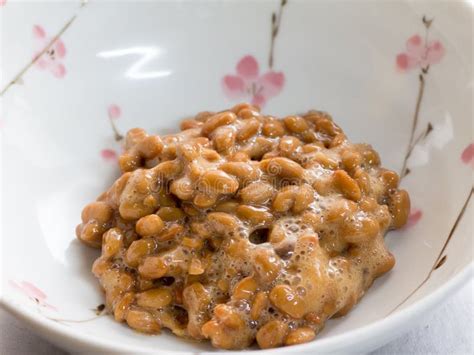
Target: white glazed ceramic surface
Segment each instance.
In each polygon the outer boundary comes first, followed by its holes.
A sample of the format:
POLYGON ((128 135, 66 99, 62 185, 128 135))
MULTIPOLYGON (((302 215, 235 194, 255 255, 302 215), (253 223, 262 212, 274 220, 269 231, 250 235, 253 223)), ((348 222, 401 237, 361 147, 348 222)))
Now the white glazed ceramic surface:
POLYGON ((53 342, 72 351, 173 352, 201 353, 214 350, 208 345, 184 341, 165 332, 159 336, 140 335, 106 315, 96 316, 95 308, 104 301, 90 269, 97 252, 77 242, 74 231, 82 207, 106 188, 118 174, 116 159, 121 147, 114 139, 113 125, 122 133, 135 126, 159 133, 176 131, 180 119, 202 110, 219 110, 244 100, 259 102, 265 112, 283 115, 315 108, 329 111, 354 141, 372 143, 382 156, 384 165, 398 171, 407 163, 402 185, 412 196, 412 213, 407 228, 387 234, 386 242, 398 261, 393 271, 378 280, 348 316, 330 321, 314 342, 290 348, 276 349, 273 353, 316 353, 371 350, 407 330, 468 278, 472 272, 472 174, 474 163, 472 128, 473 73, 472 68, 472 2, 314 1, 224 1, 124 2, 79 1, 35 2, 0 0, 1 55, 2 213, 1 301, 3 306, 53 342))

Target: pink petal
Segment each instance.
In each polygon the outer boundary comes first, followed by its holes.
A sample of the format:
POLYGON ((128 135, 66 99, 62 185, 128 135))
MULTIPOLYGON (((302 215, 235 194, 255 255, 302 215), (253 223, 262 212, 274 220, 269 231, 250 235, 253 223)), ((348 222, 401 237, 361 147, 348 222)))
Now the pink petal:
POLYGON ((402 53, 396 56, 398 57, 396 59, 397 67, 402 70, 407 70, 408 66, 408 55, 404 54, 406 53, 402 53))
POLYGON ((407 71, 414 68, 418 66, 418 61, 412 57, 405 53, 401 53, 397 55, 396 60, 396 65, 399 70, 403 71, 407 71))
POLYGON ((103 159, 107 161, 116 161, 117 159, 117 154, 114 150, 110 149, 102 149, 100 153, 103 159))
POLYGON ((40 302, 44 301, 47 297, 45 293, 41 291, 41 290, 31 283, 26 281, 22 281, 21 283, 21 287, 28 296, 36 299, 40 302))
POLYGON ((408 54, 412 57, 420 59, 423 55, 425 51, 424 42, 420 35, 414 35, 408 39, 406 43, 406 46, 408 54))
POLYGON ((461 155, 461 159, 465 164, 474 163, 474 143, 471 143, 464 149, 461 155))
POLYGON ((261 108, 263 108, 264 107, 266 103, 266 99, 263 95, 259 94, 257 94, 253 96, 251 103, 252 105, 256 105, 261 108))
POLYGON ((57 311, 59 310, 54 306, 50 304, 44 302, 40 302, 41 305, 46 308, 50 310, 57 311))
POLYGON ((58 78, 61 78, 65 76, 66 72, 66 70, 63 64, 59 63, 53 63, 55 62, 51 63, 50 70, 53 75, 58 78))
POLYGON ((247 80, 256 80, 259 74, 259 68, 258 63, 254 57, 250 55, 247 55, 242 58, 238 63, 236 67, 237 74, 243 78, 247 80))
POLYGON ((121 110, 119 106, 115 104, 113 104, 108 107, 108 117, 111 119, 116 119, 120 117, 121 115, 121 110))
POLYGON ((258 79, 257 86, 262 89, 258 93, 268 99, 277 95, 280 93, 285 83, 285 77, 283 73, 279 72, 269 71, 258 79))
POLYGON ((4 6, 5 5, 7 0, 0 0, 0 6, 4 6))
POLYGON ((63 58, 66 54, 66 49, 64 43, 59 39, 55 42, 54 47, 56 55, 57 53, 58 58, 63 58))
POLYGON ((406 223, 405 228, 409 228, 417 224, 422 217, 423 214, 421 210, 419 209, 414 209, 410 214, 408 218, 407 225, 406 223))
POLYGON ((445 53, 445 49, 441 42, 439 41, 432 41, 428 46, 426 56, 426 63, 430 65, 438 63, 443 57, 445 53))
POLYGON ((36 64, 40 69, 44 69, 48 67, 50 64, 50 62, 44 57, 46 56, 41 56, 36 60, 36 64))
POLYGON ((44 39, 46 35, 45 31, 42 26, 38 25, 34 25, 33 28, 33 36, 38 39, 44 39))
POLYGON ((222 81, 222 85, 224 92, 226 96, 232 99, 238 99, 244 96, 245 96, 245 85, 244 81, 241 77, 232 75, 227 75, 223 77, 222 81))

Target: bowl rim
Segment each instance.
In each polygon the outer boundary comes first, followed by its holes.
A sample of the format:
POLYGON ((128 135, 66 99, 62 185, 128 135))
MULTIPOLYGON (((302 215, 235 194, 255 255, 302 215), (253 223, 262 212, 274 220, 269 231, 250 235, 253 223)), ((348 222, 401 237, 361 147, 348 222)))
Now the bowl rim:
MULTIPOLYGON (((458 290, 469 278, 474 276, 474 261, 471 262, 431 293, 419 299, 396 312, 374 322, 353 330, 348 331, 338 335, 291 347, 291 352, 314 350, 325 352, 340 351, 343 347, 345 348, 366 342, 382 334, 394 334, 386 340, 396 337, 398 333, 392 332, 396 328, 446 300, 446 296, 458 290)), ((46 338, 60 337, 66 342, 96 350, 121 353, 126 352, 147 352, 147 350, 136 346, 130 346, 103 339, 79 332, 75 329, 57 323, 27 309, 23 309, 17 306, 3 295, 0 301, 0 306, 18 319, 28 324, 38 334, 46 338)), ((274 349, 258 350, 246 350, 245 354, 286 353, 290 352, 288 346, 274 349)), ((210 354, 214 351, 177 351, 172 354, 210 354)), ((169 350, 153 349, 154 354, 170 354, 169 350)), ((239 354, 243 351, 229 351, 228 354, 239 354)), ((406 327, 404 331, 408 331, 411 327, 406 327)))
MULTIPOLYGON (((336 335, 306 343, 289 347, 283 347, 271 349, 251 350, 245 350, 245 354, 253 355, 270 353, 274 354, 293 353, 309 351, 318 351, 322 353, 339 351, 361 344, 370 342, 370 339, 385 335, 384 342, 378 342, 377 346, 382 346, 400 333, 406 332, 411 329, 411 325, 398 332, 394 331, 411 320, 417 319, 424 313, 447 300, 447 296, 459 290, 470 278, 474 278, 474 259, 431 292, 408 305, 385 317, 358 328, 336 335)), ((56 322, 47 318, 31 309, 21 306, 11 298, 5 296, 0 287, 0 307, 27 325, 37 334, 46 339, 60 338, 62 345, 66 343, 91 350, 119 353, 146 353, 150 351, 139 346, 130 345, 119 343, 81 332, 76 329, 56 322)), ((199 354, 203 355, 217 353, 219 349, 208 351, 171 351, 167 349, 158 349, 154 348, 152 353, 160 355, 176 354, 181 355, 199 354)), ((464 0, 459 3, 470 13, 474 15, 474 6, 470 0, 464 0)), ((243 350, 238 351, 226 351, 227 354, 233 355, 242 354, 243 350)), ((176 341, 180 341, 177 336, 176 341)))

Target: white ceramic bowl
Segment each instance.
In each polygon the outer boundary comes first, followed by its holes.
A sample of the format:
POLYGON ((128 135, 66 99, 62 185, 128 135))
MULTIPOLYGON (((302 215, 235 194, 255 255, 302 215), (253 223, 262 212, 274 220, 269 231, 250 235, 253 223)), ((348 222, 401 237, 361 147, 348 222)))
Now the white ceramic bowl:
POLYGON ((330 321, 314 342, 290 348, 275 349, 272 353, 362 352, 377 347, 406 331, 439 304, 472 274, 472 174, 474 155, 472 132, 473 73, 472 68, 472 2, 300 1, 289 0, 283 7, 279 1, 107 2, 17 2, 1 0, 0 7, 2 38, 1 114, 2 150, 2 305, 49 340, 71 351, 113 351, 129 353, 148 351, 161 354, 213 352, 209 345, 187 342, 166 333, 160 336, 144 336, 105 316, 95 316, 94 308, 104 300, 89 267, 98 253, 76 242, 74 232, 82 206, 96 197, 118 174, 116 159, 120 146, 115 142, 111 122, 122 132, 136 126, 162 133, 176 130, 180 119, 202 110, 218 110, 243 100, 259 102, 266 112, 282 115, 318 108, 330 112, 354 141, 371 142, 381 154, 385 166, 400 171, 405 163, 409 171, 401 183, 411 193, 413 209, 408 227, 388 234, 386 242, 398 261, 395 269, 377 281, 349 316, 330 321))

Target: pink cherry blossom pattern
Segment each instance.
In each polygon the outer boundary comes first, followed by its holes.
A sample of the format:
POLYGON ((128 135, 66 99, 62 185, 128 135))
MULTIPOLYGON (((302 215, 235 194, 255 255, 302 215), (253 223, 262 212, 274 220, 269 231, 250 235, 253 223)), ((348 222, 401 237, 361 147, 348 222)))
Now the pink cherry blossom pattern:
POLYGON ((414 210, 413 208, 408 217, 408 220, 405 226, 405 228, 410 228, 417 224, 421 219, 423 215, 423 213, 421 209, 415 208, 414 210))
POLYGON ((120 117, 122 113, 121 109, 118 105, 114 104, 108 105, 107 112, 111 127, 114 133, 115 139, 117 141, 123 140, 123 136, 119 131, 116 125, 115 121, 120 117))
POLYGON ((57 311, 57 308, 51 305, 46 302, 47 296, 44 292, 37 287, 31 283, 27 281, 23 281, 18 283, 14 281, 10 280, 9 282, 11 286, 21 292, 32 300, 36 302, 40 306, 52 310, 57 311))
POLYGON ((225 75, 222 79, 222 85, 225 95, 229 98, 233 100, 250 99, 251 103, 258 106, 263 107, 269 99, 278 95, 281 91, 285 83, 285 77, 283 73, 270 70, 260 76, 259 66, 256 59, 250 55, 246 55, 236 64, 236 75, 225 75))
POLYGON ((39 25, 35 25, 33 28, 33 36, 36 42, 36 50, 34 56, 36 67, 42 70, 47 70, 53 74, 56 78, 63 78, 66 74, 66 68, 62 62, 66 54, 66 47, 61 39, 57 39, 50 47, 47 51, 41 54, 45 47, 47 47, 52 39, 51 37, 48 37, 43 27, 39 25))
POLYGON ((474 169, 474 143, 471 143, 464 149, 461 155, 461 159, 463 163, 467 165, 471 165, 474 169))
POLYGON ((396 60, 397 68, 403 71, 408 71, 417 67, 426 68, 429 66, 440 62, 445 53, 445 49, 442 43, 437 40, 425 42, 420 35, 416 34, 409 38, 406 43, 406 51, 397 55, 396 60))
POLYGON ((121 115, 121 110, 119 106, 115 104, 111 104, 108 108, 108 115, 110 119, 116 119, 120 117, 121 115))
POLYGON ((108 149, 102 149, 100 153, 101 156, 105 161, 110 162, 116 162, 118 157, 118 155, 116 151, 112 149, 108 149))

